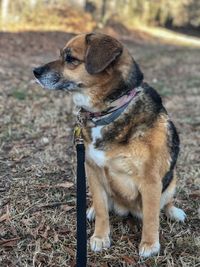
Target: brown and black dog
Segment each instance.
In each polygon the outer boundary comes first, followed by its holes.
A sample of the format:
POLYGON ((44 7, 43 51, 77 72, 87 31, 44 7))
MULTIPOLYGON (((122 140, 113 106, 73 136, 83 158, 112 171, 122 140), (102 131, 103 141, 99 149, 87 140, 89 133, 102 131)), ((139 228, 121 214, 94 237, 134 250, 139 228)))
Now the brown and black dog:
POLYGON ((186 214, 180 209, 175 207, 173 203, 173 196, 175 192, 176 180, 174 169, 179 151, 179 138, 174 125, 162 104, 162 100, 157 92, 147 84, 143 82, 143 75, 139 67, 125 47, 118 41, 110 36, 98 33, 92 33, 78 35, 69 41, 61 52, 60 58, 43 66, 34 69, 34 74, 40 84, 45 88, 59 90, 66 90, 72 92, 74 104, 82 108, 80 114, 83 121, 83 135, 86 148, 86 169, 89 186, 92 195, 93 205, 88 209, 87 216, 90 220, 95 219, 95 229, 90 241, 92 251, 99 251, 110 246, 109 210, 113 210, 122 216, 130 213, 142 219, 143 223, 142 236, 139 251, 140 256, 147 257, 159 252, 160 247, 159 238, 159 219, 160 209, 164 208, 166 214, 169 218, 184 222, 186 214))

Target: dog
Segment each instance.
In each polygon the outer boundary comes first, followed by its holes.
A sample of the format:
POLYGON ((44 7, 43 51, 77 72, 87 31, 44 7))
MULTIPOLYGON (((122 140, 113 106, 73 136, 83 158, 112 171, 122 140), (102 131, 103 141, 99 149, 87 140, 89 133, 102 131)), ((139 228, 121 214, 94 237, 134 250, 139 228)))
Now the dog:
POLYGON ((95 217, 95 229, 90 241, 91 249, 96 252, 111 246, 110 235, 109 211, 113 210, 120 215, 132 214, 143 221, 141 241, 139 247, 139 255, 144 258, 159 253, 160 248, 159 237, 159 219, 160 209, 164 209, 166 216, 174 220, 184 222, 186 215, 183 210, 174 206, 173 200, 176 184, 175 166, 179 152, 179 138, 175 127, 162 103, 161 97, 153 88, 143 81, 143 74, 138 65, 125 46, 113 37, 100 33, 79 34, 71 39, 61 51, 59 59, 34 69, 34 75, 41 86, 51 90, 64 90, 72 92, 74 104, 81 108, 79 115, 82 123, 82 133, 86 150, 86 172, 92 199, 92 205, 87 212, 87 218, 92 221, 95 217))

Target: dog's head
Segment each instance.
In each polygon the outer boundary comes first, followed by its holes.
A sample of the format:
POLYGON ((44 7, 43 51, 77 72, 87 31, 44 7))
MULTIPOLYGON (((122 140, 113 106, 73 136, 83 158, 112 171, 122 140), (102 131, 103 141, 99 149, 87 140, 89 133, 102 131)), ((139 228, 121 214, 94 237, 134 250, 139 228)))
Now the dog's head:
POLYGON ((36 78, 41 85, 47 89, 66 90, 74 92, 73 98, 76 105, 84 107, 89 110, 93 110, 97 111, 105 106, 108 100, 123 94, 123 90, 128 90, 129 87, 136 87, 141 83, 143 76, 137 64, 136 64, 127 50, 120 42, 110 36, 98 33, 92 33, 88 34, 82 34, 77 36, 70 40, 62 50, 59 59, 34 69, 33 71, 36 78))

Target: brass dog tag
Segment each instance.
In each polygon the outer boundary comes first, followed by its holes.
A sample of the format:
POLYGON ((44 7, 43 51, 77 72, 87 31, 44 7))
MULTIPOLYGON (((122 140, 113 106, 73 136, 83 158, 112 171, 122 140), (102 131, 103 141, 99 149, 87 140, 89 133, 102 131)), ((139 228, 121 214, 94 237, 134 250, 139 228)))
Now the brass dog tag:
POLYGON ((77 124, 74 128, 74 134, 73 135, 74 139, 73 137, 74 141, 74 144, 78 144, 83 143, 82 130, 83 129, 79 126, 77 124))

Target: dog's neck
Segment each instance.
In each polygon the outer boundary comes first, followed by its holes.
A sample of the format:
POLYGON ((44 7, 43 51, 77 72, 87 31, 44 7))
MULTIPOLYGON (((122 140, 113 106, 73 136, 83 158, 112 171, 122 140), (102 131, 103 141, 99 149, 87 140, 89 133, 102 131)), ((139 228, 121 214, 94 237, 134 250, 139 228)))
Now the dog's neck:
MULTIPOLYGON (((143 82, 143 75, 139 68, 137 64, 133 59, 132 61, 132 65, 126 78, 122 76, 121 72, 117 73, 116 72, 115 78, 116 79, 112 80, 111 85, 108 86, 109 90, 105 91, 105 95, 104 93, 103 95, 101 90, 101 97, 98 95, 91 99, 87 93, 87 90, 84 90, 84 92, 78 92, 73 95, 73 102, 74 102, 76 106, 80 107, 89 112, 95 113, 102 112, 109 109, 113 107, 115 101, 122 101, 127 98, 127 95, 129 95, 133 88, 136 88, 140 86, 143 82)), ((93 90, 95 91, 95 87, 93 90)), ((103 85, 106 86, 107 88, 107 85, 103 85)))
POLYGON ((126 94, 122 96, 116 100, 111 103, 111 104, 107 109, 100 112, 91 112, 87 110, 86 110, 82 107, 80 111, 80 112, 85 119, 86 120, 90 121, 93 125, 94 126, 104 126, 109 124, 118 118, 121 114, 140 91, 140 89, 138 88, 134 88, 131 90, 126 94))
POLYGON ((129 94, 132 89, 135 88, 139 87, 143 82, 143 74, 140 70, 136 62, 132 59, 131 67, 129 71, 128 75, 126 78, 122 77, 120 73, 118 75, 119 81, 117 84, 116 88, 114 87, 104 100, 106 102, 111 102, 116 100, 120 98, 125 95, 129 94))

